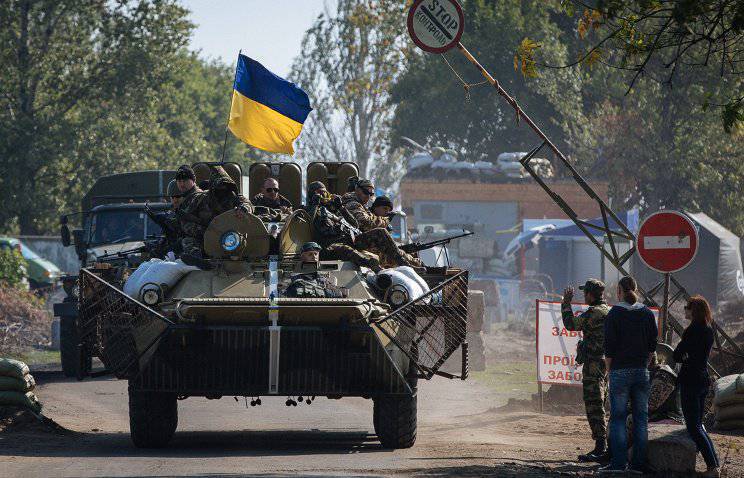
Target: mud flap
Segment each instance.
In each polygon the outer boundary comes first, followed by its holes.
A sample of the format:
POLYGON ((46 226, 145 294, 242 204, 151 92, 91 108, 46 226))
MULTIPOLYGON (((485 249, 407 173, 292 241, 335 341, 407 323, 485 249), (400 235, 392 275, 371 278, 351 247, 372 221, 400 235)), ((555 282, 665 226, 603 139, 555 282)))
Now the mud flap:
POLYGON ((130 297, 88 269, 82 269, 80 274, 79 331, 81 342, 87 346, 91 354, 99 357, 107 369, 120 378, 132 378, 142 371, 152 357, 159 341, 172 322, 162 315, 130 297))
MULTIPOLYGON (((467 327, 467 293, 468 279, 467 272, 463 271, 438 285, 423 296, 404 305, 382 318, 372 321, 373 326, 411 360, 422 378, 430 379, 434 374, 440 374, 439 369, 450 356, 465 342, 467 327)), ((467 360, 465 354, 462 359, 467 360)), ((467 370, 464 363, 463 370, 467 370)))

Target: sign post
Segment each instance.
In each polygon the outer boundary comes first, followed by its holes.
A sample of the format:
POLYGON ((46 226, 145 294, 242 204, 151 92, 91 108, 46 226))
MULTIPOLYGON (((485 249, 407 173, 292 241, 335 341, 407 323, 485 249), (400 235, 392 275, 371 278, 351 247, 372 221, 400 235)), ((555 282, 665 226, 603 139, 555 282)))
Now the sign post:
POLYGON ((664 275, 664 286, 662 332, 662 338, 666 341, 670 340, 668 322, 669 292, 671 274, 687 267, 696 256, 699 243, 697 228, 687 216, 679 212, 665 210, 651 214, 640 224, 636 246, 640 258, 647 267, 664 275))

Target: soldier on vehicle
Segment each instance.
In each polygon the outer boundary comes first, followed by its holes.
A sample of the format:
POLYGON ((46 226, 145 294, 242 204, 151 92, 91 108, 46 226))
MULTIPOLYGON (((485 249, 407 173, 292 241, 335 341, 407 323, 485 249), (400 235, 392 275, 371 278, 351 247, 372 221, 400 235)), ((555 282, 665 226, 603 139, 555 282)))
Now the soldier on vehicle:
POLYGON ((189 165, 181 165, 177 170, 175 178, 177 186, 181 193, 182 198, 187 198, 193 194, 201 191, 196 185, 196 177, 194 171, 189 165))
MULTIPOLYGON (((286 297, 319 298, 339 298, 348 297, 348 289, 335 285, 327 276, 321 275, 316 269, 311 271, 292 275, 288 286, 281 293, 286 297)), ((301 248, 300 259, 301 263, 318 263, 321 249, 319 244, 315 242, 305 242, 301 248)))
POLYGON ((574 295, 574 288, 568 287, 564 291, 561 309, 563 322, 566 329, 572 331, 581 331, 584 335, 577 348, 576 362, 583 365, 582 379, 583 389, 583 398, 585 405, 586 413, 592 436, 595 441, 595 448, 588 453, 579 456, 579 461, 588 462, 606 461, 609 457, 609 450, 607 444, 607 427, 605 417, 605 398, 607 389, 606 370, 604 359, 604 322, 610 308, 604 299, 604 283, 596 279, 588 279, 584 285, 578 288, 584 292, 585 303, 589 304, 589 308, 575 318, 572 311, 571 302, 574 295))
POLYGON ((181 231, 183 235, 181 242, 182 252, 182 259, 184 263, 206 269, 210 268, 209 263, 203 259, 203 237, 207 227, 213 218, 229 210, 238 208, 247 213, 252 211, 251 203, 240 194, 235 183, 221 166, 213 166, 210 181, 209 191, 197 191, 186 195, 183 202, 176 211, 181 231))
POLYGON ((280 194, 279 183, 275 178, 267 178, 262 185, 262 191, 253 197, 251 201, 254 207, 263 207, 271 209, 277 209, 286 214, 291 212, 293 207, 292 203, 287 198, 280 194))
POLYGON ((391 200, 386 196, 379 196, 375 198, 375 199, 370 209, 373 214, 378 217, 384 217, 389 218, 392 213, 393 208, 393 204, 391 200))
POLYGON ((366 232, 376 228, 386 228, 389 223, 388 217, 379 217, 372 213, 366 206, 370 204, 375 195, 375 189, 373 184, 370 180, 364 179, 360 179, 356 182, 354 191, 346 193, 342 197, 342 204, 356 219, 362 232, 366 232))

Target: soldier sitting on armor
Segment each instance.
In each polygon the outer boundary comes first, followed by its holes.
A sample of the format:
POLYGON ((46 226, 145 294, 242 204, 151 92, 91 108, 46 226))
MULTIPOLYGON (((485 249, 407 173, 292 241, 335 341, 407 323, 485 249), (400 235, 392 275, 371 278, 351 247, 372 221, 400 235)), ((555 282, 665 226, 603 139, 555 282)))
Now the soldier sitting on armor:
POLYGON ((604 283, 596 279, 588 279, 584 285, 579 287, 584 291, 585 303, 589 304, 589 309, 574 318, 571 303, 574 292, 573 287, 565 288, 561 309, 563 322, 566 329, 572 331, 583 331, 583 337, 577 350, 576 362, 583 365, 582 378, 584 403, 592 437, 595 441, 595 448, 588 453, 579 456, 579 461, 588 462, 592 461, 597 462, 609 459, 608 447, 606 443, 607 435, 606 416, 604 403, 607 389, 606 370, 604 359, 604 325, 605 319, 610 309, 603 297, 605 287, 604 283))
POLYGON ((328 193, 323 184, 319 182, 313 182, 309 188, 309 198, 308 211, 313 220, 313 229, 318 241, 325 247, 321 255, 325 259, 350 261, 359 266, 365 266, 377 271, 384 267, 393 267, 402 265, 421 266, 421 261, 405 253, 399 249, 386 229, 378 228, 372 229, 365 232, 360 230, 357 220, 348 209, 343 206, 341 197, 328 193))
POLYGON ((254 214, 258 216, 263 220, 269 222, 277 222, 285 220, 292 211, 293 207, 292 203, 285 197, 279 193, 279 184, 277 180, 273 178, 267 178, 264 182, 262 188, 262 192, 254 196, 251 202, 254 207, 254 214))
POLYGON ((235 183, 221 166, 212 166, 209 191, 199 191, 185 197, 183 202, 176 211, 181 231, 183 235, 181 240, 182 252, 182 259, 184 263, 206 269, 211 267, 204 258, 203 251, 203 237, 207 227, 213 218, 232 209, 239 208, 247 212, 252 212, 251 203, 240 194, 235 183))
POLYGON ((303 265, 307 263, 312 263, 316 264, 315 270, 292 275, 288 286, 282 291, 282 295, 286 297, 319 298, 341 298, 348 297, 348 289, 337 286, 331 282, 328 276, 322 275, 317 270, 317 263, 319 259, 321 248, 316 242, 305 242, 301 248, 300 261, 303 265))
POLYGON ((287 198, 280 194, 279 184, 277 180, 273 178, 267 178, 262 185, 262 191, 253 197, 251 203, 252 201, 254 207, 263 207, 271 209, 277 209, 286 214, 291 213, 293 208, 292 204, 287 198))

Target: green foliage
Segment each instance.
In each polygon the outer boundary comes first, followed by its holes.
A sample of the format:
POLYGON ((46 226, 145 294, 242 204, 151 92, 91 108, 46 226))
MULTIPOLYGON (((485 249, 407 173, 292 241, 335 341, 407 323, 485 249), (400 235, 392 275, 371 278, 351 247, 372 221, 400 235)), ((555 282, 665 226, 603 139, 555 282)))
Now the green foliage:
POLYGON ((26 262, 21 253, 15 250, 6 248, 0 248, 0 282, 6 286, 15 288, 20 286, 26 278, 26 262))
POLYGON ((389 124, 393 108, 388 102, 389 89, 401 68, 403 57, 409 49, 405 40, 405 8, 401 2, 371 2, 364 0, 339 0, 336 12, 321 14, 311 28, 305 33, 300 54, 295 60, 290 77, 308 93, 314 110, 311 114, 298 143, 304 161, 356 161, 362 174, 377 176, 389 156, 387 145, 389 124))
MULTIPOLYGON (((573 128, 582 121, 581 91, 583 84, 582 73, 570 70, 543 72, 537 78, 536 52, 543 61, 567 63, 572 54, 566 39, 573 39, 573 34, 554 20, 564 18, 544 2, 536 0, 508 0, 500 2, 472 0, 464 3, 465 29, 461 42, 519 103, 547 134, 559 140, 568 137, 573 128)), ((391 100, 396 107, 391 140, 395 146, 403 135, 422 143, 441 144, 466 152, 473 159, 509 151, 527 151, 539 143, 530 130, 516 123, 514 111, 483 80, 478 71, 454 49, 444 55, 455 71, 472 87, 464 89, 461 82, 439 55, 428 54, 415 50, 407 56, 404 72, 397 79, 391 93, 391 100)))
MULTIPOLYGON (((0 229, 32 234, 54 232, 59 213, 79 210, 79 199, 99 176, 125 171, 174 167, 180 164, 220 158, 232 91, 234 67, 204 61, 185 49, 192 27, 186 18, 188 12, 175 0, 120 0, 115 2, 79 0, 38 1, 15 0, 0 2, 0 89, 4 94, 0 98, 0 166, 4 173, 0 180, 0 229)), ((225 158, 245 163, 248 147, 230 138, 225 158)))
MULTIPOLYGON (((739 80, 739 89, 722 89, 713 103, 721 110, 721 118, 726 132, 730 133, 744 122, 741 101, 743 71, 739 65, 744 61, 744 50, 740 47, 744 39, 744 2, 737 0, 605 0, 587 3, 579 0, 561 1, 561 4, 572 3, 575 8, 564 10, 573 18, 577 8, 583 8, 583 14, 578 20, 576 27, 579 37, 591 45, 590 52, 599 47, 607 53, 604 63, 631 73, 626 79, 629 92, 641 77, 651 78, 673 87, 691 75, 706 80, 699 85, 716 88, 723 83, 739 80)), ((579 60, 592 61, 591 54, 579 60)))

